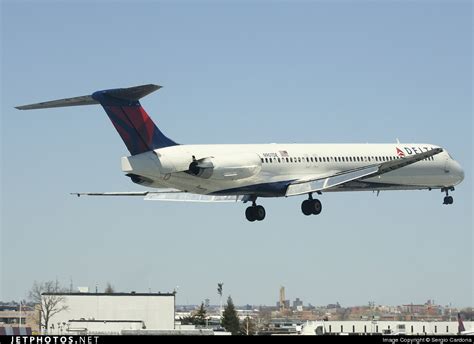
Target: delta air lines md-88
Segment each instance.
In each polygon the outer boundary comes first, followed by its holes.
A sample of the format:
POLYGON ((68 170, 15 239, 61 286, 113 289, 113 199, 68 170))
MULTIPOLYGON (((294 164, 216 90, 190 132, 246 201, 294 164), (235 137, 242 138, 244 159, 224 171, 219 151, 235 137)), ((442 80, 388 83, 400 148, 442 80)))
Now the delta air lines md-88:
POLYGON ((363 191, 440 189, 445 194, 443 205, 453 204, 453 198, 449 194, 464 178, 463 168, 444 149, 433 144, 417 143, 379 144, 234 144, 190 145, 180 144, 164 135, 141 106, 139 99, 157 90, 161 87, 151 84, 134 87, 97 91, 90 95, 20 106, 16 108, 22 110, 98 104, 102 105, 125 144, 131 155, 121 159, 122 171, 135 183, 158 189, 154 191, 128 192, 78 193, 76 195, 107 196, 141 196, 149 200, 217 202, 240 201, 252 203, 244 212, 248 221, 262 221, 266 214, 264 207, 257 204, 257 198, 306 195, 307 199, 302 202, 301 209, 304 215, 319 215, 322 209, 321 202, 313 196, 326 192, 349 191, 363 191))

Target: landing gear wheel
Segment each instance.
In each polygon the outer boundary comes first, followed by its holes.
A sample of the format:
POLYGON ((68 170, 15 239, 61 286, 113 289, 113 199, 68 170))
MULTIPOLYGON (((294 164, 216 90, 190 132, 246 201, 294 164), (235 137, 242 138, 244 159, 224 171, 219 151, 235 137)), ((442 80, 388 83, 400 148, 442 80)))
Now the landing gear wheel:
POLYGON ((448 205, 453 204, 453 197, 451 196, 448 196, 444 197, 444 199, 443 204, 448 205))
POLYGON ((444 205, 448 205, 453 204, 453 197, 451 196, 449 196, 449 191, 454 191, 454 187, 449 187, 451 188, 442 188, 441 191, 446 193, 446 197, 445 195, 443 202, 444 205))
POLYGON ((322 210, 322 206, 321 202, 317 199, 309 199, 302 202, 301 209, 304 215, 308 216, 311 215, 316 215, 320 214, 322 210))
POLYGON ((254 211, 255 217, 257 221, 261 221, 265 218, 266 214, 266 212, 263 206, 259 205, 255 207, 254 211))
POLYGON ((246 217, 248 221, 252 222, 257 221, 261 221, 265 218, 266 214, 265 208, 263 206, 259 205, 254 205, 249 207, 248 207, 245 212, 246 217))
POLYGON ((315 200, 312 200, 312 214, 314 215, 318 215, 320 214, 322 210, 322 206, 321 202, 317 199, 313 199, 315 200))
POLYGON ((255 221, 256 220, 255 213, 255 207, 251 206, 247 208, 245 212, 246 219, 251 222, 255 221))
POLYGON ((314 200, 308 200, 310 199, 303 201, 301 205, 301 209, 304 215, 308 216, 313 214, 312 205, 312 201, 314 200))

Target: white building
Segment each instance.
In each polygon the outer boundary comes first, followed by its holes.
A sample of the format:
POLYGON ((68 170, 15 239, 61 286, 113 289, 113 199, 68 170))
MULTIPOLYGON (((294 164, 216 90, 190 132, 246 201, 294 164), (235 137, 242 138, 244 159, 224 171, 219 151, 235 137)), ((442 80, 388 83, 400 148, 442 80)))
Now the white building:
POLYGON ((83 334, 87 333, 118 334, 123 330, 149 329, 154 330, 173 330, 175 314, 175 295, 171 293, 133 293, 45 293, 41 295, 43 303, 50 297, 58 296, 63 298, 61 305, 66 305, 68 308, 52 316, 49 322, 48 334, 83 334))
MULTIPOLYGON (((458 333, 458 321, 435 321, 431 322, 421 321, 308 321, 303 326, 301 333, 305 335, 339 334, 359 334, 363 335, 378 334, 393 334, 416 335, 454 335, 458 333)), ((470 321, 464 321, 465 329, 469 329, 474 326, 474 322, 470 321)))

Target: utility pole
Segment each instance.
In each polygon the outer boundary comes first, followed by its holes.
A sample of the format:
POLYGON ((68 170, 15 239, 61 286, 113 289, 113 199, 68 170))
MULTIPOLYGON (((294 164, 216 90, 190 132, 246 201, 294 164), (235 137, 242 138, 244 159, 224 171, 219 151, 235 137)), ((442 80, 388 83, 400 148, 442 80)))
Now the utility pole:
POLYGON ((21 323, 22 323, 21 319, 22 307, 22 302, 20 299, 19 314, 19 327, 21 327, 21 323))

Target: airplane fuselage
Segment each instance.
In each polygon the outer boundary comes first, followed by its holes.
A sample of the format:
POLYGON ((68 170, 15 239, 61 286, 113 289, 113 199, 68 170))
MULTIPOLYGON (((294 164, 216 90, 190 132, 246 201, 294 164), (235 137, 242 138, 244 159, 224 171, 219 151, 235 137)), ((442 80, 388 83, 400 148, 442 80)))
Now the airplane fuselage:
MULTIPOLYGON (((159 188, 168 187, 200 194, 232 195, 243 194, 261 197, 273 197, 284 196, 288 184, 294 181, 333 175, 343 171, 374 165, 428 151, 439 147, 431 144, 264 144, 220 145, 181 145, 163 148, 122 159, 122 171, 137 177, 133 181, 147 186, 159 188), (203 161, 202 173, 190 173, 190 166, 193 161, 203 161)), ((444 188, 454 186, 463 180, 464 174, 460 165, 445 150, 441 153, 397 170, 363 180, 345 184, 327 191, 390 190, 402 190, 444 188)))

